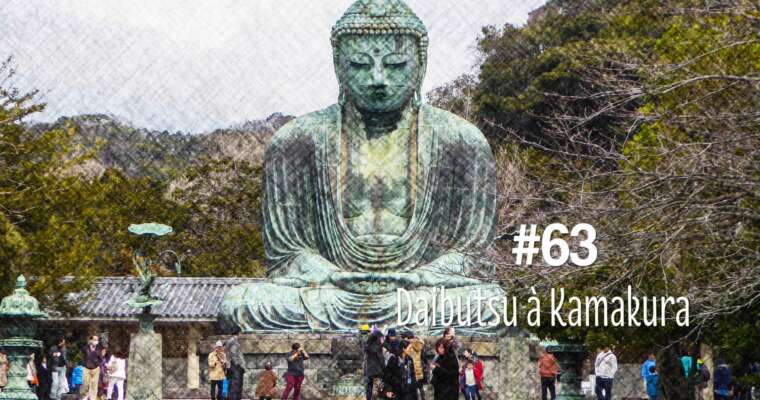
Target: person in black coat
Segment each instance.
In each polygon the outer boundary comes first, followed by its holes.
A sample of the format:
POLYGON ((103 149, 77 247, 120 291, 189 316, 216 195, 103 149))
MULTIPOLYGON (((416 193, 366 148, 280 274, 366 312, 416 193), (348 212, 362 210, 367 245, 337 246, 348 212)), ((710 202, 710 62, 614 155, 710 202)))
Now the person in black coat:
POLYGON ((51 366, 48 362, 47 357, 44 353, 41 357, 36 357, 35 365, 39 384, 36 389, 36 393, 39 400, 49 400, 51 392, 52 376, 51 366))
POLYGON ((431 383, 434 390, 434 400, 457 400, 459 396, 459 365, 455 350, 451 345, 451 341, 444 339, 439 339, 436 343, 435 347, 437 354, 436 359, 431 368, 433 372, 431 383))
POLYGON ((413 359, 408 354, 410 343, 406 341, 401 341, 392 344, 390 348, 391 356, 388 361, 383 374, 383 398, 387 399, 402 400, 417 400, 416 381, 413 359))
POLYGON ((385 366, 385 361, 383 351, 383 334, 379 331, 373 331, 368 338, 364 350, 364 375, 366 379, 366 400, 376 400, 378 393, 373 394, 379 386, 379 382, 382 378, 385 366))

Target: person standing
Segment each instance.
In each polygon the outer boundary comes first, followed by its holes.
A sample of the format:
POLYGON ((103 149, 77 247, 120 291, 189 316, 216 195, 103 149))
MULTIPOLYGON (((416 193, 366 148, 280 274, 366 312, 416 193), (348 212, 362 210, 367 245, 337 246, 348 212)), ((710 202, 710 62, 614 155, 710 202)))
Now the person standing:
POLYGON ((35 366, 37 381, 36 393, 39 400, 48 400, 50 396, 52 380, 52 372, 46 355, 42 354, 39 359, 35 364, 35 366))
POLYGON ((99 342, 99 336, 93 335, 88 338, 88 344, 82 350, 82 357, 84 369, 83 374, 83 383, 79 392, 83 395, 83 399, 92 400, 97 400, 101 361, 102 357, 101 353, 102 347, 99 342))
POLYGON ((107 369, 109 374, 109 383, 107 391, 107 399, 112 400, 113 390, 116 387, 118 397, 117 400, 124 400, 124 383, 126 379, 126 356, 123 351, 118 351, 110 358, 107 369))
POLYGON ((701 358, 698 358, 697 363, 698 378, 697 393, 697 399, 702 400, 704 396, 704 391, 708 386, 711 378, 711 374, 709 369, 701 358))
POLYGON ((36 367, 36 354, 31 352, 30 358, 26 366, 26 370, 27 374, 26 379, 30 388, 32 388, 36 394, 37 387, 39 384, 36 367))
POLYGON ((51 400, 60 400, 61 394, 63 394, 61 390, 66 381, 68 357, 66 342, 65 338, 60 338, 56 345, 51 346, 49 350, 49 357, 52 381, 51 386, 51 391, 50 396, 51 400))
POLYGON ((656 356, 654 352, 650 352, 646 360, 642 363, 640 375, 645 385, 647 385, 647 379, 650 373, 650 369, 652 366, 656 366, 656 356))
POLYGON ((717 361, 717 366, 714 375, 714 391, 715 399, 720 400, 725 400, 729 398, 731 394, 731 386, 733 379, 731 369, 723 359, 719 358, 717 361))
POLYGON ((98 386, 98 398, 101 399, 106 398, 108 392, 109 382, 109 375, 108 366, 111 356, 106 347, 101 347, 101 359, 99 379, 98 386))
POLYGON ((4 389, 8 382, 8 378, 9 362, 6 354, 0 349, 0 393, 4 389))
POLYGON ((378 400, 380 383, 385 365, 385 361, 383 351, 383 336, 380 331, 376 330, 370 333, 364 348, 364 374, 366 381, 366 400, 378 400))
POLYGON ((541 383, 541 396, 542 400, 547 400, 547 392, 549 392, 551 400, 556 400, 556 381, 559 374, 559 366, 557 361, 551 350, 547 348, 544 351, 538 362, 538 367, 541 383))
POLYGON ((651 365, 648 372, 646 380, 647 394, 650 400, 657 400, 659 392, 658 389, 659 381, 659 377, 655 365, 651 365))
POLYGON ((436 342, 435 347, 437 356, 431 367, 432 371, 432 377, 431 382, 434 389, 434 400, 457 400, 459 392, 459 365, 455 351, 452 345, 453 340, 449 340, 442 338, 436 342))
POLYGON ((416 382, 414 370, 414 364, 409 354, 409 341, 400 341, 392 343, 389 349, 390 357, 383 371, 383 394, 385 399, 404 400, 416 400, 416 382))
POLYGON ((80 362, 72 371, 71 375, 71 379, 69 380, 70 384, 70 388, 71 392, 80 392, 83 385, 84 377, 84 367, 80 362))
POLYGON ((608 345, 605 345, 597 356, 595 362, 595 372, 596 378, 595 391, 598 400, 610 400, 614 378, 618 368, 617 362, 617 358, 608 345))
POLYGON ((693 360, 691 356, 685 351, 684 351, 683 355, 680 359, 685 376, 688 382, 690 379, 691 374, 693 365, 693 360))
POLYGON ((461 380, 461 385, 465 399, 466 400, 477 400, 478 392, 478 386, 476 377, 475 370, 474 362, 466 359, 464 365, 462 369, 460 380, 461 380))
POLYGON ((225 368, 227 364, 227 357, 224 351, 224 346, 222 341, 216 341, 214 349, 208 356, 208 373, 211 384, 210 390, 211 400, 222 400, 223 388, 223 383, 226 377, 225 372, 225 368))
POLYGON ((286 400, 290 394, 291 390, 293 391, 293 400, 300 400, 301 387, 305 376, 305 370, 304 361, 310 358, 308 354, 299 343, 294 343, 291 348, 292 348, 290 356, 287 358, 286 385, 282 396, 282 400, 286 400))
POLYGON ((473 366, 473 370, 476 381, 476 385, 474 389, 475 397, 479 400, 482 398, 480 392, 483 388, 484 364, 478 357, 476 353, 470 349, 466 349, 463 353, 465 360, 472 362, 473 366))
POLYGON ((245 370, 245 360, 239 342, 240 328, 236 328, 228 341, 227 341, 225 350, 227 355, 229 388, 228 389, 228 400, 242 400, 243 381, 245 370))
POLYGON ((410 343, 410 348, 409 352, 414 364, 415 378, 416 378, 418 395, 420 400, 424 400, 424 386, 428 380, 427 377, 428 372, 427 369, 426 357, 424 352, 425 344, 424 340, 415 336, 413 332, 409 331, 406 335, 408 340, 410 343))
POLYGON ((258 384, 255 393, 259 400, 272 400, 276 396, 277 390, 276 388, 277 384, 277 377, 273 370, 272 362, 265 362, 264 371, 260 375, 258 384))

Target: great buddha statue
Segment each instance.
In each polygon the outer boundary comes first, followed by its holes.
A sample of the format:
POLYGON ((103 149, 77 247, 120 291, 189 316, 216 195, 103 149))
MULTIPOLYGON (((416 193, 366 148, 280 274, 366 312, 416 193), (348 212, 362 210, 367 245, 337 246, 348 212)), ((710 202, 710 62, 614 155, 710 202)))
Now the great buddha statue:
MULTIPOLYGON (((277 132, 266 151, 263 205, 263 230, 268 266, 268 282, 236 286, 227 295, 222 306, 222 317, 247 332, 274 330, 309 331, 357 329, 362 324, 395 326, 400 319, 411 319, 406 303, 398 316, 398 299, 412 300, 416 316, 420 306, 439 307, 433 299, 445 287, 445 297, 466 304, 467 298, 504 296, 499 286, 472 278, 472 272, 479 267, 482 253, 491 244, 497 205, 495 166, 492 152, 482 133, 474 125, 448 112, 422 103, 421 89, 427 61, 428 37, 424 24, 402 0, 359 0, 352 5, 332 29, 334 64, 340 90, 337 104, 291 121, 277 132)), ((494 316, 483 306, 481 320, 487 324, 494 316)), ((417 331, 440 329, 435 320, 417 331)), ((474 326, 478 330, 495 330, 474 326)))

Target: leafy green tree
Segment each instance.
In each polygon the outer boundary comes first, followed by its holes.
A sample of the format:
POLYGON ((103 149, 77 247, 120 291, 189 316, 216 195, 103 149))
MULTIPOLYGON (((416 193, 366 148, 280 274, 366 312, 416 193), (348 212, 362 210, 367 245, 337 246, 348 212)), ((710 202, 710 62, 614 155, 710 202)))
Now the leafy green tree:
MULTIPOLYGON (((716 4, 685 0, 663 2, 642 0, 631 2, 605 1, 551 1, 524 27, 487 28, 479 44, 484 60, 474 93, 475 118, 496 146, 497 154, 516 166, 526 183, 530 205, 541 209, 532 222, 592 223, 597 229, 600 258, 593 267, 525 267, 503 262, 501 272, 509 288, 527 295, 526 287, 535 286, 540 293, 562 285, 572 295, 622 295, 629 284, 638 296, 686 296, 691 302, 691 327, 630 328, 540 329, 537 333, 562 340, 583 341, 593 348, 602 343, 615 344, 630 358, 650 348, 662 349, 665 364, 677 365, 679 347, 694 353, 698 343, 705 342, 726 353, 758 348, 757 327, 751 319, 758 315, 760 283, 757 272, 760 227, 758 113, 760 106, 760 49, 756 34, 760 14, 755 3, 743 1, 716 4)), ((686 398, 690 395, 682 375, 662 376, 666 398, 686 398)))
POLYGON ((55 209, 58 197, 76 195, 77 178, 64 176, 67 169, 83 161, 88 155, 72 156, 71 139, 74 133, 71 129, 65 128, 38 133, 30 132, 21 122, 23 118, 41 110, 43 106, 32 102, 35 93, 22 93, 5 85, 13 74, 10 58, 0 66, 0 134, 0 266, 0 293, 10 292, 16 276, 22 273, 36 277, 29 288, 46 302, 60 302, 66 292, 83 288, 99 271, 88 244, 71 242, 66 240, 72 231, 79 229, 78 223, 60 217, 55 209), (65 281, 59 278, 76 274, 76 279, 65 281))
POLYGON ((190 219, 185 227, 181 230, 177 239, 187 257, 187 272, 192 275, 201 276, 238 276, 261 277, 265 276, 263 241, 261 237, 261 183, 262 167, 246 161, 226 157, 219 159, 205 159, 187 171, 186 181, 178 183, 171 195, 179 203, 187 207, 190 219))

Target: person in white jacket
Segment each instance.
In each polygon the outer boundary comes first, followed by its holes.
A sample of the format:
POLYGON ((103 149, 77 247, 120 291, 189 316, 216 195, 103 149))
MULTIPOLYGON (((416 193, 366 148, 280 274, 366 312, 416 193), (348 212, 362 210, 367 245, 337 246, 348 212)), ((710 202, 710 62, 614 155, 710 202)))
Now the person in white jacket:
POLYGON ((124 383, 126 379, 126 367, 125 354, 121 351, 114 354, 110 359, 108 363, 109 383, 107 391, 107 399, 111 400, 114 386, 116 386, 118 394, 118 400, 124 400, 124 383))
POLYGON ((597 400, 610 400, 611 396, 613 380, 618 368, 617 359, 615 355, 608 346, 605 345, 596 357, 595 364, 595 375, 596 377, 595 392, 597 396, 597 400))

